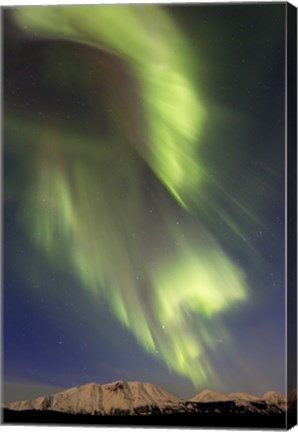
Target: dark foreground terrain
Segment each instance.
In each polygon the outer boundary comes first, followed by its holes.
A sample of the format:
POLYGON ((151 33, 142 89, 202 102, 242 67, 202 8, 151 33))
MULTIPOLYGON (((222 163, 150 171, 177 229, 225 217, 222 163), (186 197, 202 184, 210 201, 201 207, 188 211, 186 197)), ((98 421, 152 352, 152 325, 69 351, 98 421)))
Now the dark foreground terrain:
POLYGON ((255 413, 245 413, 229 411, 222 413, 216 408, 210 405, 210 410, 207 408, 205 412, 164 414, 158 414, 130 416, 125 415, 113 416, 90 415, 78 414, 70 414, 51 411, 40 411, 36 410, 16 411, 5 409, 3 410, 2 422, 6 424, 40 424, 97 425, 120 425, 143 426, 158 426, 165 427, 170 426, 175 427, 188 427, 192 426, 197 427, 220 427, 224 428, 228 427, 241 428, 264 428, 273 429, 290 427, 296 423, 294 415, 281 413, 266 415, 255 413))

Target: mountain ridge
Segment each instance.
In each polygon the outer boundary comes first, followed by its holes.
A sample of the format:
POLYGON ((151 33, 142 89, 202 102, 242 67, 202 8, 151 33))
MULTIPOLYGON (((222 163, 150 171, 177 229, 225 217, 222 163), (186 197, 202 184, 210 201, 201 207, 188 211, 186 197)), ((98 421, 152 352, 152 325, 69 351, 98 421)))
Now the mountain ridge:
POLYGON ((127 382, 122 380, 120 380, 107 384, 103 384, 89 383, 78 387, 74 387, 51 395, 42 396, 31 400, 18 401, 3 405, 3 408, 19 411, 30 410, 51 410, 59 412, 100 415, 117 415, 121 414, 130 415, 146 413, 150 414, 155 411, 165 412, 169 410, 180 410, 183 406, 184 400, 173 394, 153 384, 136 381, 127 382))
POLYGON ((74 414, 86 414, 106 416, 163 414, 196 412, 204 410, 208 405, 215 409, 215 405, 222 406, 233 406, 252 412, 285 412, 287 405, 286 399, 283 395, 271 390, 260 396, 256 396, 242 392, 226 394, 206 389, 196 395, 192 399, 185 400, 174 394, 156 385, 147 382, 118 380, 111 383, 101 385, 94 382, 71 388, 49 395, 41 396, 34 399, 14 402, 2 405, 3 408, 15 411, 35 410, 40 411, 51 411, 74 414))

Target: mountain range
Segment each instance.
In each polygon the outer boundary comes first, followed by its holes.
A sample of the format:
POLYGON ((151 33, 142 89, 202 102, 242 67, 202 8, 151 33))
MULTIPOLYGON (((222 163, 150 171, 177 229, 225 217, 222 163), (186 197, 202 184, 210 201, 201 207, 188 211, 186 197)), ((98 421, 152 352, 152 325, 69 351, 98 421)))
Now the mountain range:
POLYGON ((269 391, 261 396, 256 396, 246 393, 236 393, 224 394, 206 389, 189 400, 184 400, 174 394, 167 391, 155 385, 136 381, 130 382, 120 380, 109 384, 99 385, 101 384, 91 383, 78 387, 74 387, 58 393, 51 395, 42 396, 35 399, 16 402, 3 405, 4 408, 20 411, 23 410, 49 410, 77 414, 108 415, 137 415, 141 414, 183 412, 193 411, 201 406, 197 404, 220 402, 234 402, 238 407, 242 406, 252 410, 258 410, 256 404, 266 405, 269 410, 285 411, 287 406, 286 398, 282 395, 274 391, 269 391))
POLYGON ((161 424, 161 418, 164 424, 168 424, 170 419, 175 419, 174 423, 184 425, 245 426, 250 425, 284 427, 290 406, 296 407, 297 393, 293 392, 288 402, 283 395, 270 390, 261 396, 256 396, 243 392, 225 394, 209 390, 205 390, 187 401, 153 384, 134 381, 128 382, 119 380, 112 383, 104 385, 93 383, 71 388, 61 392, 36 398, 35 399, 9 403, 2 405, 4 413, 4 422, 34 422, 83 423, 109 423, 108 419, 112 419, 113 423, 126 423, 123 419, 127 419, 128 424, 161 424), (143 417, 143 421, 135 420, 143 417))

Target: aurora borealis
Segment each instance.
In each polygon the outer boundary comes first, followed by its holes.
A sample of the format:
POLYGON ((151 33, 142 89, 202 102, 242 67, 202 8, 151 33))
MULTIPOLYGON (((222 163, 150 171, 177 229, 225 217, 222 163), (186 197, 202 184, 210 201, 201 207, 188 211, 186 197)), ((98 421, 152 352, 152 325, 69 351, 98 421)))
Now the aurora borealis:
POLYGON ((4 277, 5 346, 4 373, 8 382, 31 382, 50 386, 65 387, 91 381, 106 382, 119 378, 155 382, 179 393, 192 394, 192 389, 243 390, 259 393, 273 387, 283 393, 284 377, 275 375, 275 369, 284 370, 284 263, 283 258, 284 124, 282 103, 284 92, 284 35, 283 6, 198 6, 118 5, 110 6, 25 7, 6 10, 4 14, 4 199, 5 248, 4 277))

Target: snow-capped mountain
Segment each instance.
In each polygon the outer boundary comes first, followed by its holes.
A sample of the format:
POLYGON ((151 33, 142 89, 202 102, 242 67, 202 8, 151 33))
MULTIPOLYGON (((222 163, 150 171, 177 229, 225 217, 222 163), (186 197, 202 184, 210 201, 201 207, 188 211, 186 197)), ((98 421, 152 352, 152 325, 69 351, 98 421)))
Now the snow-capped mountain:
POLYGON ((265 393, 264 394, 261 398, 262 399, 268 402, 276 405, 285 410, 287 409, 287 402, 286 397, 272 390, 265 393))
POLYGON ((104 416, 115 416, 163 414, 191 414, 195 413, 206 414, 253 414, 267 416, 285 413, 287 403, 283 396, 273 391, 269 391, 260 397, 241 392, 225 394, 209 390, 204 390, 191 399, 186 401, 171 393, 155 385, 136 381, 130 382, 120 380, 112 383, 103 385, 92 383, 73 388, 51 395, 39 397, 31 400, 9 403, 2 407, 14 411, 51 411, 70 414, 84 414, 104 416))
POLYGON ((213 391, 206 389, 200 393, 197 394, 197 395, 190 399, 190 401, 197 402, 208 402, 227 401, 229 400, 228 396, 222 393, 213 391))
POLYGON ((265 393, 261 396, 252 395, 248 393, 242 392, 238 392, 226 394, 206 389, 189 400, 196 402, 208 402, 231 401, 235 401, 239 400, 253 402, 260 402, 264 401, 271 404, 274 404, 284 409, 286 408, 286 397, 272 390, 265 393))
POLYGON ((175 395, 149 383, 135 382, 116 381, 112 383, 103 385, 91 383, 78 387, 74 387, 64 391, 48 396, 41 397, 31 400, 11 403, 4 406, 6 408, 19 411, 28 410, 43 410, 70 413, 72 414, 115 415, 162 414, 185 411, 184 401, 175 395))
POLYGON ((285 411, 287 406, 286 398, 277 392, 271 391, 266 392, 263 396, 258 396, 243 392, 238 392, 227 394, 225 394, 206 389, 192 398, 190 402, 200 403, 198 404, 207 403, 212 404, 217 403, 217 405, 226 406, 230 405, 235 407, 235 410, 244 409, 244 411, 253 412, 262 412, 263 414, 272 412, 276 413, 285 411))

